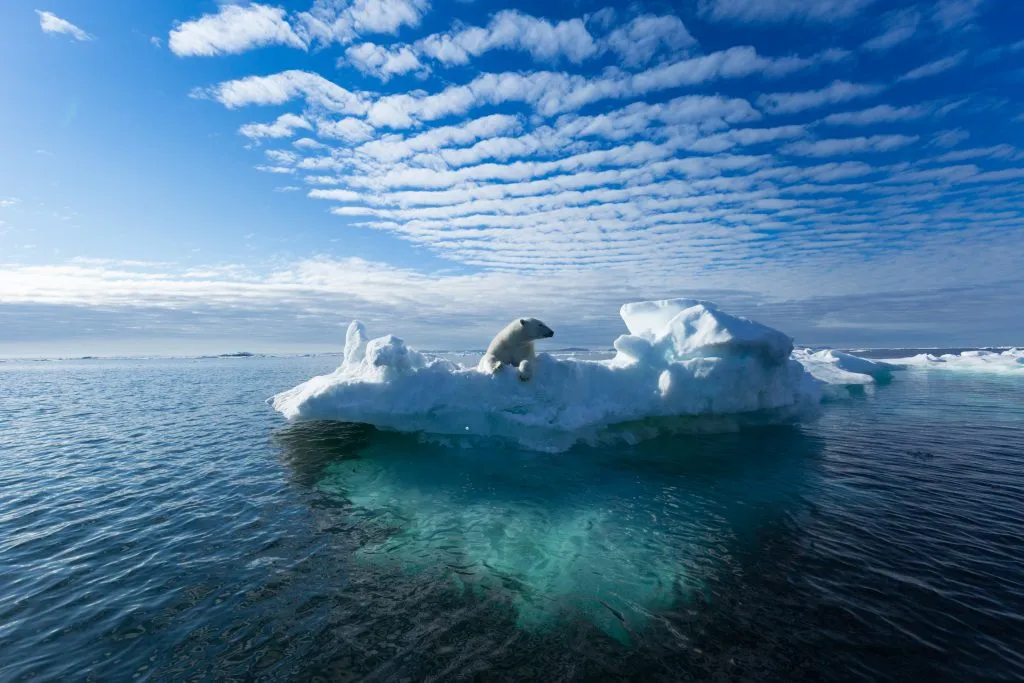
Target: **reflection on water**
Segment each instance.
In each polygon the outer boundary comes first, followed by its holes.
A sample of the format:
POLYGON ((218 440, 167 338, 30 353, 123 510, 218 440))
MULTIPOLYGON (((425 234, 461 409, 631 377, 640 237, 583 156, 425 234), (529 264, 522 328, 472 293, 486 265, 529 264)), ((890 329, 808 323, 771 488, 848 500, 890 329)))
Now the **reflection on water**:
POLYGON ((517 626, 536 632, 548 631, 560 618, 586 618, 610 636, 625 641, 660 611, 690 600, 710 576, 727 568, 738 545, 792 514, 822 446, 795 428, 779 427, 728 434, 655 439, 630 448, 583 448, 557 455, 535 453, 483 442, 427 443, 410 436, 371 431, 361 426, 332 423, 305 423, 281 430, 277 436, 295 476, 346 508, 352 521, 368 532, 356 554, 360 561, 416 574, 441 568, 447 581, 474 596, 490 595, 514 606, 517 626))
POLYGON ((365 680, 629 680, 930 681, 1024 681, 1024 536, 1024 384, 1016 378, 909 372, 874 392, 828 403, 821 419, 800 429, 754 429, 731 434, 668 436, 633 447, 580 448, 554 457, 458 441, 443 446, 353 425, 287 426, 262 401, 277 391, 336 366, 336 358, 318 358, 0 363, 0 681, 365 680))

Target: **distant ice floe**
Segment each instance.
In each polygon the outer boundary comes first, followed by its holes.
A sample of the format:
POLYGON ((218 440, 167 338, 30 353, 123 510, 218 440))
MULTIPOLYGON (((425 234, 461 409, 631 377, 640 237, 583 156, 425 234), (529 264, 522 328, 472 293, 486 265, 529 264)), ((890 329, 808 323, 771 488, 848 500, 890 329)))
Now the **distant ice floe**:
POLYGON ((977 373, 1004 374, 1024 374, 1024 349, 1012 348, 1004 351, 978 350, 964 351, 958 354, 919 354, 912 357, 890 360, 912 369, 933 369, 977 373))
POLYGON ((828 385, 849 387, 876 384, 883 384, 891 381, 894 371, 905 369, 904 365, 891 362, 864 359, 841 351, 828 349, 815 352, 808 349, 798 349, 793 351, 792 355, 812 376, 828 385))
POLYGON ((615 356, 607 360, 559 359, 539 353, 533 379, 522 383, 515 372, 500 371, 492 376, 463 365, 415 351, 394 335, 368 339, 363 325, 356 320, 348 328, 343 363, 333 373, 313 378, 270 399, 274 408, 291 420, 329 419, 371 424, 381 428, 434 435, 503 437, 535 449, 561 451, 580 441, 597 441, 611 437, 638 440, 670 429, 729 430, 745 425, 797 421, 815 415, 823 387, 792 355, 792 339, 776 329, 723 312, 711 303, 690 298, 625 304, 619 312, 629 332, 614 340, 615 356))

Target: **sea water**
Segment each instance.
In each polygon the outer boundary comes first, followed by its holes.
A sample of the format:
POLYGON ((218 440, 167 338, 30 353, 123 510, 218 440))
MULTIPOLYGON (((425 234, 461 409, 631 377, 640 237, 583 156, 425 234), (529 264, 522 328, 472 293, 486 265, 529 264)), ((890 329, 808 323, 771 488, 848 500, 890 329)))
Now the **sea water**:
POLYGON ((802 425, 668 435, 634 444, 583 445, 548 454, 497 441, 426 438, 337 422, 286 423, 264 399, 338 365, 336 356, 297 358, 6 361, 0 370, 0 680, 371 679, 379 680, 520 679, 543 680, 1021 680, 1024 669, 1024 376, 912 366, 886 384, 827 399, 819 419, 802 425))

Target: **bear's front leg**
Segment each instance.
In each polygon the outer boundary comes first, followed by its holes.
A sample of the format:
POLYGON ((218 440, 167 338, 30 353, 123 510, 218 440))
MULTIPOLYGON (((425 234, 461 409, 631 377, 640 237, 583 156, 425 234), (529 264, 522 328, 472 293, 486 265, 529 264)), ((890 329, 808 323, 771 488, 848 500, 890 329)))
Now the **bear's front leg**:
POLYGON ((527 381, 532 378, 533 370, 532 363, 528 360, 523 360, 518 366, 520 381, 527 381))
POLYGON ((484 355, 478 365, 478 370, 492 375, 498 372, 502 366, 502 364, 496 357, 489 355, 484 355))

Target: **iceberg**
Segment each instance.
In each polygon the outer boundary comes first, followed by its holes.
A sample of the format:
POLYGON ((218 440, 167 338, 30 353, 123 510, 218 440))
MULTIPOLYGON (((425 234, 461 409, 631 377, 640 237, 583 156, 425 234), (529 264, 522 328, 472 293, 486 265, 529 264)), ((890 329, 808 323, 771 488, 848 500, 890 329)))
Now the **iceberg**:
POLYGON ((531 449, 562 451, 581 441, 592 443, 612 438, 636 441, 669 430, 732 430, 744 425, 796 421, 815 416, 823 387, 792 357, 792 339, 776 329, 719 310, 715 305, 695 298, 628 303, 619 310, 628 332, 614 341, 615 356, 607 360, 561 359, 538 353, 533 380, 522 383, 515 372, 500 371, 493 375, 409 348, 400 338, 390 335, 370 339, 361 321, 349 324, 342 364, 333 372, 310 380, 270 398, 272 406, 290 420, 332 420, 370 424, 382 429, 443 437, 462 436, 505 438, 531 449))
POLYGON ((911 369, 936 369, 962 372, 1019 375, 1024 375, 1024 348, 1011 348, 1003 351, 984 350, 984 349, 964 351, 958 354, 919 354, 909 358, 889 359, 911 369))
POLYGON ((861 385, 883 384, 892 380, 892 372, 905 369, 905 365, 888 362, 865 359, 840 351, 828 349, 814 352, 809 349, 798 349, 793 351, 792 355, 812 376, 828 385, 839 385, 850 387, 861 385))

